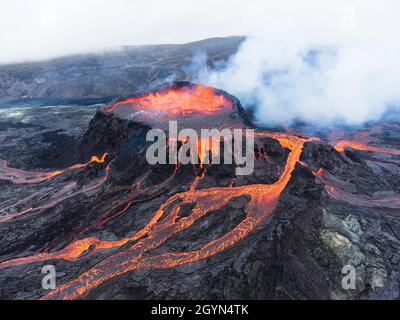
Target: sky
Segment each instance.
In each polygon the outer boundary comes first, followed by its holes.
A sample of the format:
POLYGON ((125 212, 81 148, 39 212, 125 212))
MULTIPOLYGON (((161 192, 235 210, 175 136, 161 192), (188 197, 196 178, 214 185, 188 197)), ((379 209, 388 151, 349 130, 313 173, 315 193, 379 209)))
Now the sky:
POLYGON ((293 36, 292 31, 296 29, 296 37, 302 37, 303 30, 313 28, 316 33, 321 32, 329 33, 339 37, 355 28, 355 16, 358 28, 364 28, 366 24, 389 24, 391 18, 395 19, 400 5, 394 0, 368 0, 358 1, 326 0, 228 0, 148 0, 144 1, 128 0, 2 0, 0 6, 0 38, 1 42, 0 63, 18 62, 29 60, 37 60, 77 53, 99 51, 125 45, 168 43, 182 43, 212 37, 234 35, 248 35, 278 32, 288 36, 293 36))
POLYGON ((240 9, 244 4, 240 1, 198 0, 193 1, 169 0, 148 0, 144 1, 130 0, 19 0, 2 0, 0 6, 0 36, 1 42, 0 63, 43 59, 75 53, 98 51, 124 45, 171 43, 182 43, 209 37, 242 34, 247 32, 247 28, 243 28, 242 13, 240 9))

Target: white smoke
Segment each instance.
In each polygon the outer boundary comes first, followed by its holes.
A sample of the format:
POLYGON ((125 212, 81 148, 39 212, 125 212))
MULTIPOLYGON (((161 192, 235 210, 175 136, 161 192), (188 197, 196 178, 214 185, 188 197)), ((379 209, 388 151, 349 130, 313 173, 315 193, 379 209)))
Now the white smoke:
POLYGON ((331 7, 332 12, 317 20, 297 20, 291 24, 286 21, 279 23, 264 23, 244 42, 236 55, 229 60, 227 66, 222 70, 213 71, 203 65, 198 75, 198 81, 223 89, 237 96, 245 106, 255 108, 256 119, 267 124, 289 124, 295 120, 301 120, 317 124, 337 123, 358 124, 381 117, 389 107, 397 107, 400 103, 400 37, 396 36, 396 30, 400 30, 400 20, 393 15, 400 7, 398 3, 388 1, 384 7, 382 3, 365 1, 365 6, 348 7, 343 6, 331 7))

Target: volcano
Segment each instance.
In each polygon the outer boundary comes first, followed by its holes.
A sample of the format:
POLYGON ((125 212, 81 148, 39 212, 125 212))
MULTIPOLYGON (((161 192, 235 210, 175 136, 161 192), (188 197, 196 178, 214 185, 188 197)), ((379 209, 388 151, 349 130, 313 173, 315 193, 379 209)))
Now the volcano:
POLYGON ((0 163, 1 194, 0 239, 0 297, 7 299, 303 299, 359 299, 398 298, 400 222, 400 148, 388 133, 400 135, 400 127, 397 122, 390 122, 358 132, 342 131, 340 138, 327 131, 310 135, 306 130, 274 131, 257 128, 251 121, 251 114, 242 107, 238 99, 222 90, 187 82, 176 82, 118 99, 98 109, 85 132, 68 144, 68 150, 53 157, 56 168, 42 166, 52 147, 42 148, 30 167, 14 168, 12 157, 0 163), (151 165, 146 160, 147 132, 153 128, 167 130, 169 121, 176 121, 179 127, 197 130, 209 128, 250 128, 255 130, 254 170, 250 175, 239 176, 235 174, 236 164, 180 164, 176 163, 151 165), (42 276, 40 271, 43 265, 53 265, 57 271, 57 288, 46 292, 40 285, 42 276), (345 290, 342 286, 342 267, 352 265, 356 271, 356 290, 345 290))

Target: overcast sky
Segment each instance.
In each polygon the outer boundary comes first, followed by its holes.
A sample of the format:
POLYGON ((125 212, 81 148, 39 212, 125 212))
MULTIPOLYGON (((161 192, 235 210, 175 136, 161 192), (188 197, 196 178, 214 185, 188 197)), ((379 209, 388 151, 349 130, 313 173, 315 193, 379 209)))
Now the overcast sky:
MULTIPOLYGON (((165 43, 181 43, 216 36, 241 35, 279 32, 284 37, 289 29, 291 37, 296 30, 296 36, 301 38, 304 30, 314 29, 315 33, 324 33, 343 38, 354 29, 362 30, 367 27, 368 32, 375 30, 366 25, 380 24, 379 31, 383 25, 392 28, 389 24, 396 20, 399 13, 397 0, 376 1, 372 0, 355 1, 329 0, 246 0, 148 0, 144 1, 126 0, 2 0, 0 6, 0 63, 42 59, 74 53, 97 51, 122 45, 165 43)), ((391 32, 399 32, 396 28, 391 32)))

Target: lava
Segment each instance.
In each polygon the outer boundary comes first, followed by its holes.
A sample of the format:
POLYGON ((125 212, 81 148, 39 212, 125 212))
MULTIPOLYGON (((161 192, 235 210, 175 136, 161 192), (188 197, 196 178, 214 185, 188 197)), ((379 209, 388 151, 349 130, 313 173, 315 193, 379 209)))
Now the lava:
MULTIPOLYGON (((192 158, 196 155, 191 154, 192 160, 191 158, 191 163, 196 164, 200 164, 200 168, 205 164, 213 163, 213 159, 219 159, 220 151, 220 143, 221 139, 214 139, 210 137, 198 137, 196 141, 192 142, 194 148, 197 152, 197 159, 192 158)), ((177 139, 172 138, 168 138, 166 146, 173 147, 171 148, 177 149, 176 147, 177 143, 177 139)), ((180 145, 186 144, 190 142, 189 136, 187 139, 178 140, 180 145)), ((178 157, 176 154, 175 158, 176 164, 179 164, 178 157)), ((221 138, 225 140, 224 136, 221 138)))
POLYGON ((362 142, 355 140, 338 140, 334 145, 335 149, 339 152, 343 152, 347 148, 351 148, 357 150, 374 152, 375 153, 381 153, 385 154, 396 155, 396 156, 400 155, 400 150, 370 146, 362 142))
POLYGON ((76 278, 42 297, 44 299, 56 298, 69 299, 83 298, 91 289, 112 278, 139 268, 170 268, 183 264, 195 262, 216 254, 232 246, 247 235, 262 221, 274 211, 279 200, 280 195, 290 181, 292 173, 300 157, 305 139, 293 137, 280 137, 281 145, 290 146, 290 151, 284 171, 278 181, 270 185, 259 184, 236 187, 218 187, 199 190, 192 188, 185 192, 177 194, 171 197, 158 209, 145 227, 134 235, 136 241, 130 248, 106 258, 90 269, 76 278), (245 207, 246 216, 235 228, 219 238, 211 241, 197 250, 189 252, 177 252, 160 254, 147 257, 143 257, 144 253, 148 252, 160 246, 177 233, 189 228, 200 218, 226 205, 232 197, 238 197, 248 195, 252 198, 245 207), (180 218, 183 204, 197 203, 190 213, 180 218))
MULTIPOLYGON (((21 211, 7 214, 0 217, 0 223, 8 221, 13 220, 28 213, 37 212, 53 207, 58 204, 65 200, 98 188, 105 183, 108 178, 109 174, 110 164, 106 167, 106 174, 101 178, 97 180, 91 182, 78 188, 76 181, 69 182, 66 187, 74 190, 73 192, 61 195, 57 197, 53 197, 50 201, 48 201, 43 204, 36 207, 30 207, 21 211)), ((15 207, 20 203, 16 203, 15 205, 0 209, 3 212, 7 212, 9 208, 15 207)), ((33 195, 29 196, 28 199, 30 199, 39 193, 39 191, 33 195)), ((96 157, 97 161, 99 159, 96 157)))
POLYGON ((216 115, 227 111, 231 112, 233 108, 232 101, 222 94, 216 93, 214 88, 200 85, 197 85, 193 88, 170 88, 160 92, 150 93, 143 96, 133 97, 127 99, 113 104, 104 108, 104 111, 109 113, 116 111, 125 106, 129 106, 131 112, 135 114, 136 119, 157 121, 182 118, 196 116, 216 115))
POLYGON ((6 180, 10 181, 15 184, 34 184, 42 182, 54 177, 62 174, 68 171, 85 167, 92 163, 98 163, 100 164, 104 163, 108 153, 104 153, 102 157, 92 156, 88 162, 84 163, 76 164, 65 169, 53 171, 45 172, 26 171, 24 170, 12 168, 7 166, 7 161, 3 160, 0 160, 0 180, 6 180))
MULTIPOLYGON (((257 136, 270 137, 279 141, 280 145, 290 150, 283 173, 275 183, 269 185, 265 184, 247 185, 235 187, 216 187, 208 189, 197 189, 199 182, 205 177, 207 168, 204 167, 200 175, 197 175, 187 191, 176 194, 167 199, 153 215, 146 225, 131 236, 117 240, 104 240, 92 237, 75 240, 59 251, 41 253, 31 256, 12 259, 0 263, 1 268, 36 262, 61 259, 69 261, 74 261, 84 256, 91 255, 101 250, 117 249, 130 243, 131 246, 106 258, 76 278, 62 285, 41 297, 41 299, 76 299, 85 297, 93 288, 97 287, 106 281, 130 271, 142 268, 147 269, 155 269, 172 268, 183 264, 192 263, 209 257, 229 248, 249 234, 254 228, 275 210, 281 194, 289 182, 293 171, 300 158, 304 143, 318 138, 307 139, 283 133, 276 133, 258 132, 257 136), (227 205, 230 199, 242 196, 251 196, 245 207, 245 218, 234 228, 219 238, 210 241, 196 250, 185 252, 167 252, 159 254, 149 255, 152 250, 159 247, 176 234, 191 227, 197 220, 227 205), (195 206, 189 209, 185 205, 195 203, 195 206)), ((361 195, 355 195, 344 191, 336 187, 325 178, 324 171, 321 169, 313 173, 325 183, 325 190, 335 199, 364 206, 400 208, 400 197, 396 195, 389 195, 378 198, 371 198, 361 195)), ((133 204, 140 188, 113 206, 109 212, 116 211, 102 223, 124 212, 133 204)), ((138 181, 142 182, 148 172, 138 181)))
MULTIPOLYGON (((137 269, 165 269, 199 261, 215 255, 231 247, 243 239, 263 221, 273 213, 277 206, 282 193, 290 182, 292 174, 300 160, 304 143, 320 139, 300 137, 292 133, 279 133, 257 132, 256 137, 268 137, 277 140, 281 146, 289 151, 281 176, 273 184, 259 184, 219 187, 199 189, 199 184, 207 175, 206 159, 220 153, 220 140, 217 144, 209 138, 196 140, 201 171, 185 191, 172 195, 151 214, 150 218, 143 227, 122 238, 115 240, 107 240, 92 236, 83 237, 86 229, 81 231, 76 238, 61 249, 53 252, 46 251, 23 257, 11 258, 0 263, 0 269, 38 262, 56 260, 74 261, 82 259, 101 251, 108 251, 108 256, 73 279, 44 294, 40 299, 77 299, 86 297, 92 290, 111 279, 137 269), (230 200, 238 197, 244 197, 248 200, 244 208, 244 218, 234 227, 223 235, 202 244, 191 251, 170 251, 156 254, 154 251, 176 235, 190 228, 200 219, 212 214, 217 214, 218 210, 228 205, 230 200)), ((197 85, 191 88, 171 88, 161 91, 127 99, 105 107, 104 112, 126 112, 143 120, 161 121, 195 116, 216 115, 232 111, 234 103, 224 95, 217 93, 213 88, 197 85)), ((110 221, 123 214, 135 204, 152 199, 164 193, 180 166, 177 162, 174 172, 164 181, 153 187, 155 192, 141 185, 147 178, 150 172, 145 173, 128 187, 115 188, 107 191, 107 196, 121 190, 129 192, 122 198, 112 202, 108 209, 97 212, 100 205, 93 208, 97 217, 88 216, 87 221, 92 227, 101 228, 110 221)), ((368 207, 400 208, 400 196, 395 194, 376 197, 352 194, 337 187, 327 179, 323 169, 313 172, 325 185, 325 189, 329 195, 337 200, 368 207)), ((94 156, 86 163, 74 165, 63 170, 47 172, 33 172, 10 168, 5 161, 0 161, 0 178, 18 184, 38 183, 71 170, 82 168, 93 162, 104 163, 107 153, 100 158, 94 156)), ((0 218, 1 223, 21 216, 29 212, 37 212, 53 206, 66 199, 101 186, 109 176, 110 164, 108 164, 105 176, 66 196, 61 196, 38 206, 26 208, 16 213, 12 212, 0 218)), ((337 151, 342 152, 347 148, 399 155, 400 150, 388 149, 368 146, 365 141, 369 138, 366 134, 355 137, 359 140, 338 140, 334 146, 337 151)), ((258 157, 268 161, 268 156, 264 148, 258 148, 258 157)), ((183 145, 189 140, 178 140, 183 145)))
POLYGON ((381 195, 376 197, 372 197, 364 195, 351 193, 344 190, 336 186, 325 177, 326 174, 324 169, 320 169, 316 171, 315 170, 314 175, 324 182, 326 191, 330 196, 336 200, 348 203, 354 205, 366 207, 380 207, 396 209, 400 209, 400 194, 395 194, 381 195))
POLYGON ((139 268, 169 268, 207 258, 232 246, 242 239, 275 210, 281 194, 291 179, 291 175, 300 157, 305 139, 283 134, 272 134, 264 133, 263 135, 277 139, 282 146, 290 150, 283 173, 278 180, 273 184, 246 185, 237 187, 216 187, 208 189, 197 189, 198 182, 206 175, 206 167, 195 179, 187 191, 173 195, 155 212, 153 216, 144 227, 132 236, 118 240, 103 240, 92 237, 85 238, 74 241, 59 251, 39 253, 32 256, 10 259, 0 263, 0 268, 8 267, 35 262, 62 259, 69 261, 73 261, 85 255, 92 254, 100 250, 106 250, 114 248, 120 248, 128 243, 134 243, 129 248, 110 256, 76 278, 41 297, 45 299, 53 298, 74 299, 86 296, 91 289, 112 278, 139 268), (144 257, 144 253, 148 252, 160 246, 176 234, 190 227, 199 219, 227 205, 231 197, 250 196, 250 199, 245 208, 245 218, 233 229, 219 238, 213 240, 196 250, 189 252, 170 252, 144 257), (184 204, 196 203, 195 207, 191 209, 182 209, 184 204), (190 210, 190 212, 183 212, 183 210, 190 210))
MULTIPOLYGON (((55 259, 60 259, 68 261, 74 261, 80 258, 84 253, 88 256, 102 250, 116 248, 120 247, 131 241, 135 240, 143 235, 143 233, 139 232, 131 237, 127 237, 119 240, 111 241, 107 241, 92 237, 75 240, 59 251, 41 253, 31 256, 11 259, 0 263, 0 269, 8 267, 55 259)), ((148 176, 149 172, 147 172, 132 184, 131 188, 137 188, 136 192, 127 196, 127 197, 111 207, 107 212, 113 214, 110 216, 102 217, 99 222, 96 223, 95 227, 99 228, 113 218, 126 212, 134 202, 145 201, 149 199, 133 200, 135 196, 148 190, 147 188, 141 189, 141 184, 146 177, 148 176), (114 212, 117 208, 124 206, 121 210, 114 212)), ((96 188, 105 182, 108 177, 111 163, 106 167, 106 175, 97 182, 91 184, 75 193, 61 199, 54 200, 38 208, 27 210, 27 212, 49 207, 55 205, 55 200, 58 203, 79 193, 87 192, 96 188)), ((158 187, 166 186, 176 174, 176 170, 175 169, 171 176, 161 183, 158 187)), ((16 217, 17 214, 10 216, 1 217, 6 221, 16 217)))

